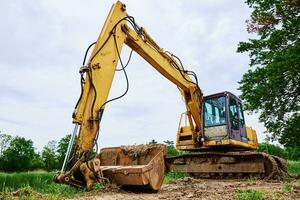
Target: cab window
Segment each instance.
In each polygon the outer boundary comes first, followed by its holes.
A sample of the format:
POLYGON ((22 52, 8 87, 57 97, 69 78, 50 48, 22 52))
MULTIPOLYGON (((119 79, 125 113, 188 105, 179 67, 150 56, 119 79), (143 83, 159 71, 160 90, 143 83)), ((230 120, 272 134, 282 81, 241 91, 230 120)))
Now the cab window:
POLYGON ((242 104, 240 103, 238 103, 238 108, 240 120, 241 127, 242 127, 246 124, 245 123, 243 112, 242 104))
POLYGON ((231 126, 233 130, 239 130, 239 123, 238 110, 238 106, 236 100, 231 97, 230 96, 229 105, 229 111, 231 126))
POLYGON ((208 99, 205 101, 204 112, 204 123, 205 127, 220 125, 221 125, 226 123, 225 108, 225 98, 224 96, 222 97, 217 97, 212 99, 208 99))

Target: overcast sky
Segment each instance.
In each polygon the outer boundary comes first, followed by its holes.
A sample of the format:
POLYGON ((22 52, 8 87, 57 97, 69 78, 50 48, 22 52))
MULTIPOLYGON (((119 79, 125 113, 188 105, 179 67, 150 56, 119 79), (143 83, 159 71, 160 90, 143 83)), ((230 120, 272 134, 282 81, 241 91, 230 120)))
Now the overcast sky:
MULTIPOLYGON (((31 0, 23 1, 1 0, 0 5, 1 9, 0 16, 0 49, 0 73, 2 78, 0 85, 0 132, 22 136, 33 140, 35 146, 39 151, 50 140, 58 140, 72 131, 71 115, 80 92, 79 77, 78 71, 82 62, 83 56, 88 45, 96 40, 111 6, 116 1, 108 0, 91 0, 87 1, 79 0, 31 0)), ((205 95, 228 90, 240 96, 238 81, 248 69, 249 59, 247 55, 236 53, 238 41, 244 41, 251 37, 246 31, 245 20, 250 16, 250 9, 241 0, 142 0, 123 0, 127 7, 127 12, 134 17, 139 25, 145 27, 161 47, 172 52, 181 58, 186 68, 194 71, 198 74, 199 84, 205 95)), ((107 105, 102 121, 99 142, 101 147, 145 143, 153 139, 158 141, 171 140, 175 141, 179 118, 185 107, 177 88, 158 73, 147 63, 134 53, 128 69, 130 84, 130 89, 128 94, 120 100, 107 105)), ((124 91, 126 82, 122 73, 116 73, 111 92, 110 97, 115 97, 124 91)), ((246 123, 257 130, 261 142, 264 137, 263 133, 265 129, 262 124, 258 123, 257 115, 246 115, 246 123)), ((122 54, 123 59, 127 59, 129 52, 129 48, 124 48, 122 54)))

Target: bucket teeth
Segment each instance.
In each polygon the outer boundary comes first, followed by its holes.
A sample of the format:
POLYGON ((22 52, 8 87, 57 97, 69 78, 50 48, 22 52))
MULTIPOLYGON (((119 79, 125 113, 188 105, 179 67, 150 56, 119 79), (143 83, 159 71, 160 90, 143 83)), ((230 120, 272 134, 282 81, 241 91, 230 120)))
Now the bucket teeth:
POLYGON ((153 144, 149 145, 143 145, 125 146, 101 149, 99 155, 91 160, 86 162, 82 162, 80 166, 74 170, 72 174, 68 173, 60 173, 54 177, 55 182, 67 184, 79 187, 85 187, 89 190, 92 190, 94 185, 99 182, 103 184, 110 183, 114 183, 120 186, 146 190, 155 192, 159 190, 163 182, 164 177, 166 149, 165 145, 157 144, 153 144))

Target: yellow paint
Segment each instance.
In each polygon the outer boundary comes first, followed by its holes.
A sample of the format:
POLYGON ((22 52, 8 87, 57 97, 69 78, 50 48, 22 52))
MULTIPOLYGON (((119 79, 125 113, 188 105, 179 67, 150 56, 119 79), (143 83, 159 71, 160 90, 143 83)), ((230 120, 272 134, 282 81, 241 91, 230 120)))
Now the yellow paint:
POLYGON ((246 127, 246 130, 248 141, 249 139, 248 144, 254 147, 256 148, 254 149, 258 149, 258 143, 256 131, 250 127, 246 127))
MULTIPOLYGON (((166 53, 144 29, 141 29, 142 36, 138 34, 128 26, 126 21, 121 19, 127 16, 124 5, 118 1, 112 7, 98 38, 87 67, 90 69, 91 77, 85 76, 86 82, 84 86, 82 97, 74 113, 73 122, 80 124, 79 137, 77 145, 77 151, 81 152, 89 150, 93 147, 93 143, 100 125, 99 119, 99 108, 107 101, 117 64, 119 59, 114 41, 114 37, 112 35, 106 44, 98 54, 97 52, 107 39, 115 25, 120 22, 116 27, 116 39, 118 46, 119 52, 121 52, 123 44, 127 45, 148 62, 150 65, 178 87, 185 100, 187 109, 186 116, 190 126, 179 128, 177 138, 182 134, 186 136, 190 135, 192 140, 181 142, 177 139, 177 149, 189 149, 191 150, 205 148, 212 146, 217 145, 217 141, 204 142, 202 147, 198 141, 201 137, 203 128, 202 115, 202 109, 203 99, 201 90, 194 85, 189 75, 182 71, 184 78, 181 74, 171 63, 178 62, 166 53), (94 90, 90 81, 94 84, 97 94, 94 106, 93 113, 91 113, 91 109, 95 95, 94 90)), ((232 145, 238 147, 244 147, 251 148, 257 144, 255 131, 247 128, 247 135, 251 139, 251 143, 244 143, 232 140, 222 140, 222 145, 232 145)))
MULTIPOLYGON (((91 83, 90 82, 90 77, 86 76, 86 82, 84 86, 83 94, 77 108, 74 113, 73 122, 80 124, 78 147, 79 152, 86 151, 92 148, 100 123, 97 121, 101 105, 107 101, 108 96, 114 76, 116 67, 119 60, 113 37, 111 37, 103 48, 98 54, 96 53, 106 40, 114 26, 127 15, 127 14, 122 3, 118 1, 117 3, 113 5, 104 25, 91 56, 91 57, 95 56, 93 60, 90 58, 88 66, 92 75, 91 78, 93 84, 97 92, 97 97, 94 106, 93 112, 91 115, 91 108, 95 97, 95 93, 91 83)), ((124 20, 116 26, 116 40, 118 44, 119 51, 120 53, 124 43, 126 44, 142 57, 159 72, 168 79, 179 87, 188 107, 191 112, 189 116, 189 120, 194 122, 193 130, 194 142, 201 129, 202 125, 201 115, 202 109, 200 101, 202 102, 202 92, 196 88, 189 76, 183 71, 184 79, 178 70, 172 66, 172 62, 178 62, 173 59, 159 47, 145 30, 143 28, 143 37, 140 36, 127 25, 125 20, 124 20)))
MULTIPOLYGON (((98 119, 98 112, 102 104, 107 101, 108 96, 114 76, 118 61, 119 60, 114 41, 112 35, 106 44, 101 51, 97 54, 93 60, 89 60, 90 71, 92 72, 92 80, 95 87, 97 91, 97 96, 94 107, 93 114, 92 112, 93 119, 98 119), (91 66, 99 64, 100 68, 94 68, 91 66)), ((75 110, 74 122, 78 122, 80 125, 78 145, 80 150, 85 151, 91 149, 93 146, 94 139, 95 139, 99 123, 98 121, 91 121, 91 109, 92 105, 95 95, 88 76, 86 76, 86 83, 83 91, 83 95, 76 111, 75 110)), ((102 45, 109 36, 110 32, 118 21, 126 16, 126 12, 122 11, 122 4, 118 2, 113 5, 111 10, 101 32, 91 56, 92 57, 102 45)), ((126 36, 121 30, 121 25, 126 23, 123 20, 116 28, 117 41, 118 45, 119 51, 120 52, 126 36)))
POLYGON ((223 139, 225 140, 215 141, 205 141, 204 144, 205 147, 222 146, 226 146, 235 148, 237 149, 243 147, 245 149, 256 149, 256 146, 251 145, 251 144, 235 140, 231 139, 223 139))

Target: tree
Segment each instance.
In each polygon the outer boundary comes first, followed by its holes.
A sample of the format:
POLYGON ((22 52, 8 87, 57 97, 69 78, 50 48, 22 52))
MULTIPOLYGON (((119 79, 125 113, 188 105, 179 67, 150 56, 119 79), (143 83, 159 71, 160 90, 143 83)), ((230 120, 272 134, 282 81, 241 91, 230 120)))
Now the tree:
POLYGON ((277 140, 286 146, 295 146, 299 145, 299 140, 287 139, 295 134, 299 134, 300 123, 296 123, 300 120, 300 47, 299 35, 300 35, 300 0, 270 0, 266 1, 254 0, 246 0, 246 2, 253 10, 251 15, 251 19, 247 21, 248 25, 248 32, 257 34, 257 39, 249 39, 249 41, 239 43, 238 52, 248 52, 250 57, 250 69, 244 75, 240 82, 241 97, 244 102, 246 110, 260 112, 259 120, 264 123, 267 130, 270 134, 268 135, 271 140, 277 140))
POLYGON ((284 134, 280 137, 279 142, 285 146, 286 147, 290 147, 294 148, 296 147, 300 147, 300 124, 300 114, 298 113, 299 114, 294 114, 288 121, 284 128, 284 134))
POLYGON ((165 140, 167 141, 163 141, 167 147, 167 156, 174 156, 182 154, 183 152, 177 150, 174 145, 174 142, 169 140, 165 140))
POLYGON ((44 164, 44 168, 48 171, 53 171, 51 170, 57 169, 58 165, 57 166, 58 162, 56 154, 56 150, 57 142, 53 140, 51 141, 49 141, 47 145, 43 148, 42 153, 42 159, 44 164))
MULTIPOLYGON (((64 161, 68 146, 69 142, 71 138, 71 135, 69 134, 67 135, 61 139, 58 143, 57 150, 57 155, 58 165, 60 168, 63 164, 63 160, 64 161)), ((75 146, 77 142, 77 137, 75 137, 74 143, 72 149, 72 150, 70 155, 73 155, 75 150, 75 146)))
POLYGON ((157 144, 158 142, 154 139, 153 139, 148 143, 151 144, 157 144))
POLYGON ((283 158, 288 159, 288 155, 286 151, 284 151, 286 150, 277 145, 265 143, 263 143, 259 144, 258 152, 259 150, 259 152, 263 152, 273 155, 283 158))
POLYGON ((30 140, 26 140, 25 138, 17 136, 11 140, 10 145, 3 153, 3 155, 1 161, 1 170, 10 172, 17 171, 25 171, 30 169, 31 165, 31 160, 34 158, 35 154, 33 144, 34 143, 30 140))
POLYGON ((1 157, 3 153, 9 146, 12 139, 12 136, 7 134, 0 134, 0 157, 1 157))
POLYGON ((31 161, 30 168, 30 170, 32 170, 45 169, 45 165, 43 160, 40 154, 39 153, 35 153, 31 161))

